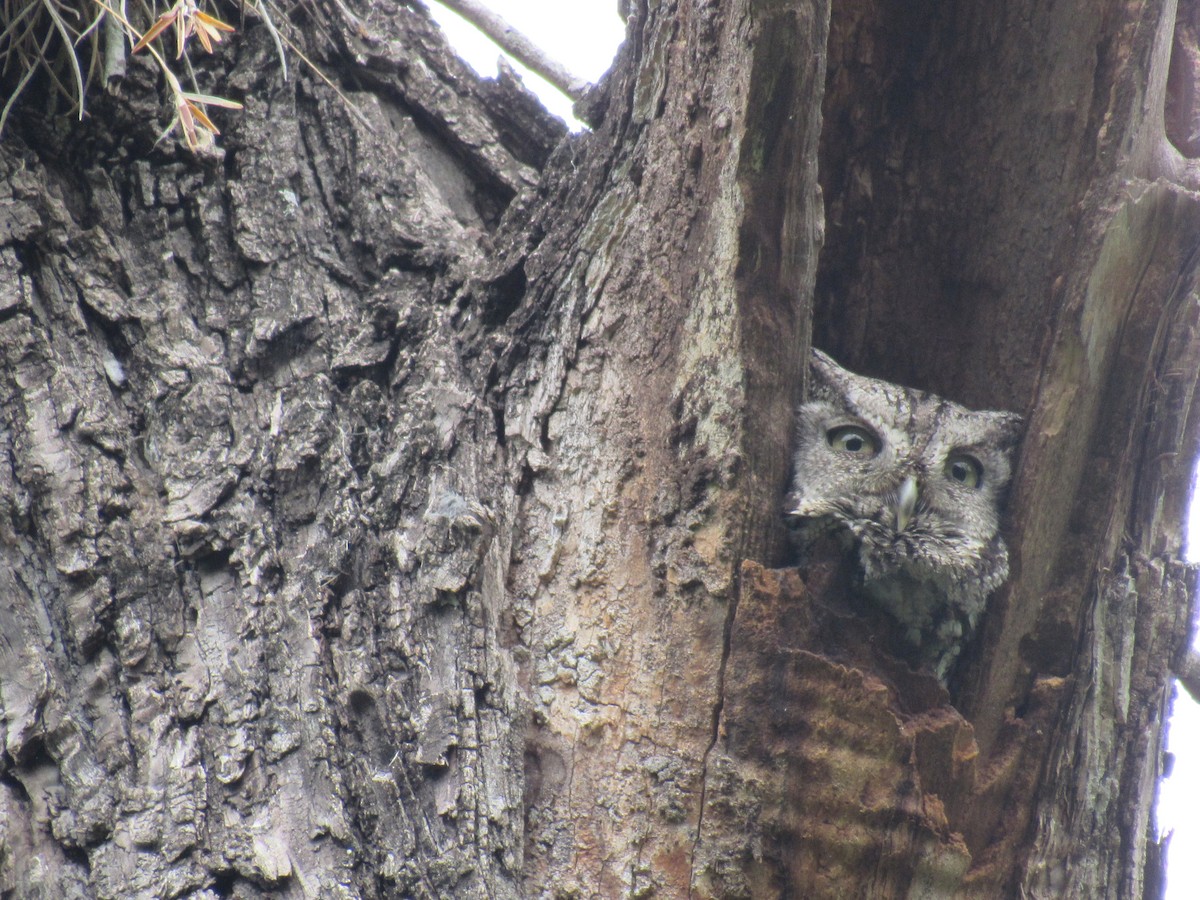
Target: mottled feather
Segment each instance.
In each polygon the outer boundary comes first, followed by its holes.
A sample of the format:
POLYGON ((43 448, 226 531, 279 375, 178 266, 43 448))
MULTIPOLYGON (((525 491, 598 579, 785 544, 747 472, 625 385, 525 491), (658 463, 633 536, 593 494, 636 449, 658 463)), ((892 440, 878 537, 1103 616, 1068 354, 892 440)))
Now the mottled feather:
POLYGON ((1008 412, 971 410, 936 395, 848 372, 822 352, 813 350, 810 398, 798 411, 793 483, 784 510, 790 525, 802 535, 833 530, 842 537, 853 558, 862 592, 895 619, 917 663, 929 667, 943 683, 973 632, 992 592, 1008 578, 1008 552, 998 526, 1021 429, 1021 417, 1008 412))

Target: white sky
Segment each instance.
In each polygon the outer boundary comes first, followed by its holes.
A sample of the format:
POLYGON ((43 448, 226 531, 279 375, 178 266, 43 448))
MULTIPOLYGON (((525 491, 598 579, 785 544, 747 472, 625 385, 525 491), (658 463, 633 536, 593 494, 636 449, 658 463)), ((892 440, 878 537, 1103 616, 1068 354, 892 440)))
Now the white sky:
MULTIPOLYGON (((616 12, 616 0, 485 0, 486 5, 569 70, 593 83, 608 69, 619 44, 624 37, 625 27, 616 12)), ((433 0, 426 0, 432 14, 462 58, 483 76, 494 77, 497 73, 496 61, 503 51, 466 21, 433 0)), ((527 86, 542 99, 543 104, 577 130, 580 126, 571 116, 571 101, 541 78, 514 60, 507 58, 521 74, 527 86)))
MULTIPOLYGON (((487 5, 575 74, 594 82, 609 68, 625 27, 616 14, 616 0, 488 0, 487 5)), ((1170 723, 1168 748, 1175 758, 1171 776, 1163 782, 1157 814, 1161 834, 1172 830, 1166 900, 1191 900, 1200 895, 1200 787, 1200 707, 1181 687, 1177 692, 1170 723)), ((496 59, 505 53, 472 26, 432 0, 426 0, 434 16, 459 54, 482 76, 496 76, 496 59)), ((550 111, 561 117, 577 130, 580 126, 571 116, 571 101, 516 61, 509 60, 550 111)), ((1200 563, 1200 503, 1193 501, 1188 530, 1188 560, 1200 563)))
MULTIPOLYGON (((1160 832, 1174 831, 1168 851, 1168 872, 1166 900, 1192 900, 1200 891, 1200 758, 1200 707, 1182 688, 1177 685, 1168 734, 1168 749, 1175 758, 1171 776, 1163 781, 1157 810, 1160 832)), ((1194 481, 1187 533, 1186 560, 1200 563, 1200 504, 1197 497, 1197 489, 1200 485, 1200 464, 1194 481)))

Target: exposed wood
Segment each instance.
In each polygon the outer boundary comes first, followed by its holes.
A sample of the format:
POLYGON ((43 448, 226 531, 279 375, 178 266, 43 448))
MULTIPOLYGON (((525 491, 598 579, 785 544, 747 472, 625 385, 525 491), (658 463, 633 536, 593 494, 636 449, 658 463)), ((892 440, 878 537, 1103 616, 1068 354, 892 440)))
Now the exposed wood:
POLYGON ((870 373, 927 387, 980 406, 1004 406, 1028 413, 1029 425, 1010 508, 1014 575, 986 622, 975 671, 966 678, 957 704, 975 727, 987 789, 956 825, 975 857, 967 882, 979 897, 1025 890, 1034 896, 1140 896, 1171 661, 1186 636, 1193 575, 1179 564, 1184 504, 1198 437, 1192 402, 1197 370, 1195 271, 1196 195, 1161 179, 1185 172, 1163 132, 1163 112, 1175 5, 1030 4, 898 12, 890 3, 848 3, 834 8, 822 157, 829 225, 814 326, 817 341, 870 373), (1041 729, 1054 722, 1051 745, 1041 729))
POLYGON ((609 85, 608 117, 571 163, 571 179, 546 185, 564 201, 545 210, 547 238, 524 266, 531 288, 508 323, 520 346, 561 348, 518 361, 502 390, 506 447, 518 481, 516 544, 509 584, 531 703, 526 888, 531 893, 687 896, 708 880, 701 859, 706 772, 722 698, 725 643, 735 601, 737 568, 747 554, 782 550, 778 506, 787 474, 791 419, 807 344, 805 303, 811 294, 821 231, 815 165, 825 30, 823 8, 753 2, 700 7, 681 17, 665 7, 647 12, 609 85))

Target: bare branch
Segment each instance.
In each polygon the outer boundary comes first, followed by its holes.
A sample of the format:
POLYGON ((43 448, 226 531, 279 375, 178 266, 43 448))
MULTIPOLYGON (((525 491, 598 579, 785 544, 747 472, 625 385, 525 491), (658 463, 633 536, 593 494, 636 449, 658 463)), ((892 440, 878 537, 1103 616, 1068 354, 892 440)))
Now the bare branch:
POLYGON ((574 75, 492 11, 476 0, 437 0, 445 7, 455 12, 474 25, 514 58, 544 78, 573 100, 579 101, 589 86, 588 82, 574 75))

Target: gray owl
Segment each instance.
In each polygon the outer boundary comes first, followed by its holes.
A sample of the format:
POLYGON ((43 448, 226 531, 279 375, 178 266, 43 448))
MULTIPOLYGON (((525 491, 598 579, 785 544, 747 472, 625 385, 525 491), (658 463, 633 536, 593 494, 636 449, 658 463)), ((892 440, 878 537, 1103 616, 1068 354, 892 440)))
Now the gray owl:
POLYGON ((848 372, 820 351, 813 350, 810 400, 799 408, 793 484, 784 509, 789 525, 804 539, 818 533, 834 531, 855 556, 853 562, 864 595, 897 621, 918 665, 927 666, 944 683, 964 644, 969 640, 990 595, 1008 576, 1008 551, 998 529, 1000 510, 1011 472, 1013 452, 1021 432, 1021 418, 1013 413, 970 410, 938 396, 848 372))

